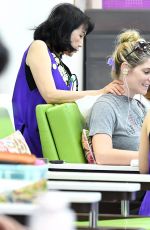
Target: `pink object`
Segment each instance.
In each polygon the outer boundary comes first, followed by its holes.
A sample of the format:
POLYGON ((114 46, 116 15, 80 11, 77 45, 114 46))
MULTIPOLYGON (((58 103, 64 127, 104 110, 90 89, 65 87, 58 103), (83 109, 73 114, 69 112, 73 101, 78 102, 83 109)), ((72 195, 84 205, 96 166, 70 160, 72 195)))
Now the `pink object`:
POLYGON ((35 164, 36 165, 44 165, 46 163, 41 159, 36 159, 35 164))

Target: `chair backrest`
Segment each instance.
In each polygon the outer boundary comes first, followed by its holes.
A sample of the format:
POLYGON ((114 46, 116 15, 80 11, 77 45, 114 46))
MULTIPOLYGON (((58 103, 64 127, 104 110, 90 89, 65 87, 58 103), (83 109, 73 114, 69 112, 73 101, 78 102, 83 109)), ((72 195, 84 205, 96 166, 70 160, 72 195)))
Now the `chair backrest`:
POLYGON ((9 114, 6 108, 2 107, 0 107, 0 138, 3 138, 13 133, 14 131, 14 127, 9 114))
POLYGON ((39 130, 41 141, 43 151, 43 155, 44 157, 48 157, 48 159, 52 159, 51 156, 51 143, 48 146, 49 138, 50 136, 50 142, 53 140, 53 146, 55 146, 57 153, 57 155, 58 159, 63 160, 70 163, 85 163, 86 161, 83 151, 81 143, 81 136, 82 130, 85 125, 85 122, 76 104, 74 103, 63 103, 65 104, 53 105, 55 106, 49 105, 47 105, 47 107, 45 111, 45 117, 44 121, 45 123, 45 127, 47 126, 49 130, 50 135, 47 136, 47 132, 43 130, 42 129, 42 121, 40 113, 39 115, 39 110, 43 110, 44 105, 38 105, 36 111, 39 130), (47 155, 44 155, 46 151, 47 155), (45 141, 42 140, 45 138, 45 141))

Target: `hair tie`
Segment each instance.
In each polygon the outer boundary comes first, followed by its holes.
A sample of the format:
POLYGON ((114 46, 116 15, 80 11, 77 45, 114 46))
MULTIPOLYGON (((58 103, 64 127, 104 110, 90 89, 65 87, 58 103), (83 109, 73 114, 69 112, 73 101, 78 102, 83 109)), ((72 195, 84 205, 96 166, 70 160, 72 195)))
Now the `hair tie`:
POLYGON ((108 65, 113 67, 114 65, 114 59, 111 57, 109 57, 107 61, 107 63, 108 65))

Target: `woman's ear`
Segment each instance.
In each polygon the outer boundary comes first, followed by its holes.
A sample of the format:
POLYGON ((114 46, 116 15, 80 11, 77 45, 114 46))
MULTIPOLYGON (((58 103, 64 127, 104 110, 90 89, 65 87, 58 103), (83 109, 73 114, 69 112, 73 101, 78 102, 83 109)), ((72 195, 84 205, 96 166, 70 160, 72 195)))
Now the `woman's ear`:
POLYGON ((123 62, 121 65, 121 75, 124 76, 128 75, 128 73, 130 69, 129 65, 127 64, 129 63, 123 62))

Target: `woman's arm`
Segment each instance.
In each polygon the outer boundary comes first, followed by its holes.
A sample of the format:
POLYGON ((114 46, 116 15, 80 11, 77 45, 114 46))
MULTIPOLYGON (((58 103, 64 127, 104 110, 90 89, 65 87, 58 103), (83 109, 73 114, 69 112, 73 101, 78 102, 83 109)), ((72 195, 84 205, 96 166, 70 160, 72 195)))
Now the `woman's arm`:
POLYGON ((149 140, 150 128, 150 111, 149 111, 146 116, 143 123, 141 133, 140 143, 139 152, 139 167, 140 173, 149 173, 149 148, 150 144, 149 140))
POLYGON ((93 150, 96 158, 96 162, 99 164, 112 165, 130 165, 130 161, 133 159, 138 159, 138 152, 136 151, 121 150, 117 149, 113 149, 112 143, 112 139, 109 135, 105 134, 97 134, 92 137, 93 150))
POLYGON ((46 44, 42 41, 38 40, 35 40, 31 45, 29 49, 26 61, 26 64, 30 67, 33 77, 41 95, 47 103, 57 103, 72 102, 83 97, 87 95, 98 95, 108 93, 108 92, 121 95, 123 93, 123 89, 122 84, 124 84, 119 81, 116 81, 112 82, 102 89, 98 90, 93 90, 81 91, 79 92, 73 91, 57 90, 52 76, 51 67, 51 60, 50 60, 46 44))

